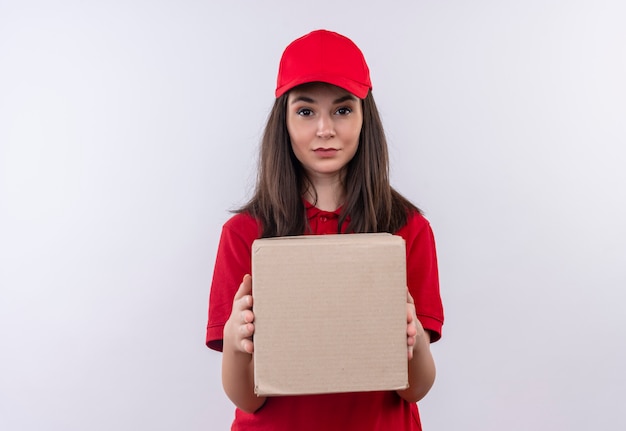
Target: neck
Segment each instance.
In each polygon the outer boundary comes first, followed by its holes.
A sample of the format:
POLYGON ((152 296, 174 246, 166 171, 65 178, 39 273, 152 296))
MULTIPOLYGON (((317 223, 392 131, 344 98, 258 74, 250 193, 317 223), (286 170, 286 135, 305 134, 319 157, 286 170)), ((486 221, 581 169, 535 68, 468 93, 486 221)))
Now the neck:
POLYGON ((345 197, 344 185, 339 176, 335 176, 331 178, 311 178, 311 186, 305 191, 304 195, 305 199, 314 204, 318 208, 325 211, 334 211, 343 205, 345 197))

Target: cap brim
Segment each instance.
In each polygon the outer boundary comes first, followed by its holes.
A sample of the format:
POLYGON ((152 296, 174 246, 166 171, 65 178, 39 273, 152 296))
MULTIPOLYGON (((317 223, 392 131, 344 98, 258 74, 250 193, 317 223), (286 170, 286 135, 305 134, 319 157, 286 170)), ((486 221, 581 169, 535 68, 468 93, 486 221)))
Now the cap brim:
POLYGON ((321 82, 331 84, 341 88, 353 94, 363 100, 368 94, 370 89, 369 85, 358 82, 338 76, 319 74, 315 74, 316 75, 301 76, 294 80, 288 82, 276 89, 275 93, 276 99, 290 90, 300 85, 315 82, 321 82))

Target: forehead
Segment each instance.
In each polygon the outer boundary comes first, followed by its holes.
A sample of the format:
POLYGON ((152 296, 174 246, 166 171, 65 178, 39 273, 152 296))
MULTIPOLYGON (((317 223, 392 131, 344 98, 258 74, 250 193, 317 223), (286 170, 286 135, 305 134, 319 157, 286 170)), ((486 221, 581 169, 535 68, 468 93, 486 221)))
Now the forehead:
POLYGON ((317 97, 330 97, 334 99, 338 99, 340 98, 344 99, 349 96, 355 100, 359 100, 357 96, 340 87, 331 84, 320 82, 314 82, 312 83, 307 83, 296 87, 291 90, 289 94, 289 99, 293 99, 302 96, 307 96, 314 99, 317 97))

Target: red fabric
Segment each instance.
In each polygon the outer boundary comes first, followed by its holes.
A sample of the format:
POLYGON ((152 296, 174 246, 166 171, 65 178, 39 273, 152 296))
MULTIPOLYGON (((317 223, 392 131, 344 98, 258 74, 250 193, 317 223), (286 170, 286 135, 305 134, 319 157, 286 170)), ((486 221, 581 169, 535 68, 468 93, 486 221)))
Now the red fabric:
POLYGON ((284 51, 280 61, 275 94, 276 98, 299 85, 314 82, 324 82, 338 86, 362 99, 366 97, 372 86, 368 67, 361 51, 350 39, 337 33, 326 30, 316 30, 293 41, 284 51))
MULTIPOLYGON (((236 409, 232 430, 270 430, 274 431, 289 430, 386 430, 421 430, 417 404, 406 402, 393 391, 274 397, 268 397, 263 407, 252 415, 236 409)), ((224 226, 218 249, 209 302, 209 316, 206 341, 208 347, 221 351, 224 325, 230 314, 234 295, 245 274, 251 273, 251 246, 253 241, 260 236, 260 227, 256 220, 246 214, 234 215, 224 226)), ((433 342, 440 338, 443 321, 443 310, 440 295, 434 238, 428 221, 419 214, 414 212, 410 217, 406 225, 395 233, 405 238, 407 250, 407 280, 410 292, 415 301, 417 315, 424 328, 430 331, 433 342)), ((338 212, 329 212, 320 210, 307 203, 307 217, 313 234, 337 234, 338 212)))

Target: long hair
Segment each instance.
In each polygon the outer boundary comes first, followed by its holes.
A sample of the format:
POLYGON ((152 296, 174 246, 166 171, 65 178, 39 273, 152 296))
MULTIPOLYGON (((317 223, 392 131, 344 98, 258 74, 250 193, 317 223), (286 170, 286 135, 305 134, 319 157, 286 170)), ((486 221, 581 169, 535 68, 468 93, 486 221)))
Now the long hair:
MULTIPOLYGON (((347 164, 344 182, 346 200, 342 207, 339 219, 339 234, 346 221, 346 216, 350 217, 345 231, 354 233, 381 232, 394 233, 406 223, 409 213, 421 211, 391 187, 389 181, 389 162, 387 144, 381 120, 371 92, 362 100, 363 121, 357 150, 351 161, 347 164)), ((311 186, 300 163, 294 155, 286 123, 286 115, 288 92, 276 99, 269 116, 261 143, 256 189, 250 201, 236 212, 247 212, 260 221, 262 228, 262 237, 301 235, 307 231, 307 220, 302 198, 304 190, 311 186)))

